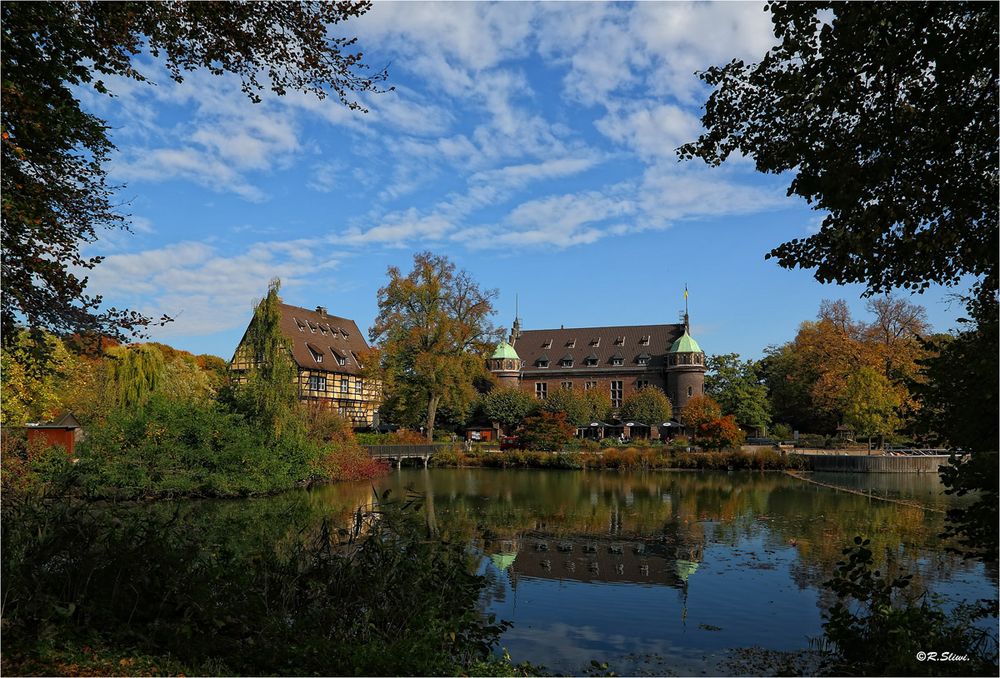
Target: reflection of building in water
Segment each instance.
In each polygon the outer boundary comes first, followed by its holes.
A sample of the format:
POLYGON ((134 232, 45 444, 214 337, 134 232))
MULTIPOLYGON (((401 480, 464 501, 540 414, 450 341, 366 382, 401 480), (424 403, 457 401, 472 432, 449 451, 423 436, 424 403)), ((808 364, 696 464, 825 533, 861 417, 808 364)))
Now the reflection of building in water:
POLYGON ((702 555, 702 544, 681 543, 676 535, 664 535, 656 539, 643 539, 591 534, 557 535, 543 532, 531 532, 515 538, 483 540, 482 548, 499 571, 507 571, 515 588, 519 577, 570 580, 591 583, 633 583, 669 586, 685 590, 689 578, 697 571, 702 555))

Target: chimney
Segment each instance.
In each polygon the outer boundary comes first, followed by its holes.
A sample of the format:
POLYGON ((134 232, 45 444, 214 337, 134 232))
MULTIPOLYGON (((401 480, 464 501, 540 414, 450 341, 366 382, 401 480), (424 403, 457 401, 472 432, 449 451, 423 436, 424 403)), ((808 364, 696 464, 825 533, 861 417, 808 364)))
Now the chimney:
POLYGON ((326 307, 322 306, 317 306, 315 310, 320 316, 325 318, 327 315, 327 311, 326 307))

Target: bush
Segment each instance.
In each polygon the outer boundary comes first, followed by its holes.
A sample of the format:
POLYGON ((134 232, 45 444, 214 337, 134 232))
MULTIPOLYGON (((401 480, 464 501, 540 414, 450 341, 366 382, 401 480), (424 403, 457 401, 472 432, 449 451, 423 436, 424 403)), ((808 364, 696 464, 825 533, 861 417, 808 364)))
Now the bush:
POLYGON ((561 412, 554 413, 542 411, 537 415, 526 418, 518 434, 518 438, 526 449, 541 451, 555 451, 560 450, 574 437, 575 428, 566 422, 566 414, 561 412))
POLYGON ((988 602, 975 605, 963 604, 949 613, 930 603, 926 594, 905 596, 913 575, 907 575, 890 579, 873 569, 874 559, 868 540, 856 537, 853 545, 843 550, 846 559, 839 562, 834 577, 823 585, 838 595, 838 601, 825 613, 824 634, 832 649, 826 655, 823 669, 830 675, 997 675, 997 656, 994 641, 988 631, 977 627, 976 620, 995 613, 988 602), (921 661, 920 656, 930 650, 968 657, 963 661, 921 661))
POLYGON ((79 447, 78 471, 84 491, 90 496, 128 498, 188 495, 217 496, 239 496, 268 493, 288 488, 311 476, 311 462, 320 456, 322 445, 301 437, 285 436, 274 439, 266 432, 249 425, 242 416, 227 412, 212 402, 180 402, 153 396, 143 409, 113 411, 103 423, 92 427, 79 447))
MULTIPOLYGON (((203 675, 461 675, 491 659, 491 650, 507 625, 480 613, 477 606, 484 580, 469 569, 465 542, 426 540, 423 515, 382 495, 377 513, 357 512, 351 529, 334 529, 311 510, 304 525, 287 540, 264 539, 252 548, 228 537, 249 527, 245 518, 234 525, 221 521, 208 524, 178 507, 161 511, 77 503, 4 502, 1 587, 4 601, 4 670, 22 676, 34 661, 38 675, 60 672, 36 663, 54 648, 99 648, 104 657, 141 657, 143 665, 121 664, 134 670, 150 664, 152 676, 163 671, 203 675)), ((301 503, 287 509, 301 511, 301 503)))

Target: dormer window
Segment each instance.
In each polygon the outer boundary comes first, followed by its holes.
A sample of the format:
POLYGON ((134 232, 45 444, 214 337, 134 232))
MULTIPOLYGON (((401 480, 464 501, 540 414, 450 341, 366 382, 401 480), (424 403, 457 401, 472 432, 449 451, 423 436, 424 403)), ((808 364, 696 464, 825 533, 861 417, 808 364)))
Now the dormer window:
POLYGON ((342 334, 343 339, 347 340, 349 337, 349 335, 347 331, 341 328, 340 330, 341 336, 342 334))
POLYGON ((311 321, 307 321, 309 328, 311 333, 315 333, 317 329, 317 325, 311 321))
POLYGON ((614 344, 619 346, 624 345, 625 341, 625 337, 623 336, 617 336, 614 342, 614 344))
POLYGON ((536 360, 537 367, 544 368, 548 367, 550 362, 548 357, 543 355, 536 360))
POLYGON ((574 338, 569 340, 565 342, 565 347, 570 348, 575 348, 576 343, 576 339, 574 338))
POLYGON ((644 366, 648 365, 651 358, 650 354, 644 352, 638 356, 637 355, 636 361, 640 366, 644 366))
POLYGON ((338 364, 342 366, 346 365, 346 356, 335 349, 331 346, 331 351, 338 364))
POLYGON ((566 354, 560 361, 560 365, 563 367, 572 367, 574 362, 572 355, 566 354))
POLYGON ((600 345, 600 337, 592 337, 590 341, 590 346, 595 347, 599 347, 600 345))
POLYGON ((322 350, 312 345, 307 343, 306 345, 314 361, 318 363, 323 363, 323 354, 322 350))
POLYGON ((624 363, 624 358, 620 354, 616 354, 610 358, 610 364, 614 366, 622 366, 624 363))
POLYGON ((293 318, 294 321, 300 332, 304 332, 305 328, 305 323, 297 318, 293 318))
POLYGON ((550 349, 552 346, 552 339, 548 339, 543 342, 542 347, 544 349, 550 349))
POLYGON ((585 360, 585 365, 590 367, 597 366, 599 361, 597 356, 594 354, 590 354, 585 360))
POLYGON ((353 351, 351 351, 351 355, 358 366, 359 368, 363 368, 363 366, 361 362, 353 351))
POLYGON ((324 336, 328 335, 327 334, 327 330, 323 325, 319 325, 319 329, 321 334, 324 336))
POLYGON ((640 338, 639 345, 644 346, 648 346, 650 343, 650 335, 647 335, 640 338))

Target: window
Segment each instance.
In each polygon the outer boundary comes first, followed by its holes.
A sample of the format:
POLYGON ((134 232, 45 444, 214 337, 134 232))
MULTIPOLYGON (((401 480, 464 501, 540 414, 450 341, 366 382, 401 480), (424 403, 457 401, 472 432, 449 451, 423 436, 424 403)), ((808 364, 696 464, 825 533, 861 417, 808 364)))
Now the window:
POLYGON ((309 328, 311 333, 315 333, 317 328, 316 324, 310 321, 307 321, 309 328))
POLYGON ((543 342, 542 347, 544 349, 550 349, 552 346, 552 339, 548 339, 543 342))
POLYGON ((615 345, 624 345, 625 340, 625 336, 617 336, 614 342, 615 345))
POLYGON ((319 363, 323 363, 323 354, 321 350, 307 343, 307 347, 311 354, 315 362, 319 363))
POLYGON ((648 346, 650 343, 650 335, 647 335, 640 338, 639 344, 643 346, 648 346))
POLYGON ((340 332, 342 336, 345 340, 349 338, 349 335, 347 331, 341 328, 340 332))
POLYGON ((362 394, 363 384, 361 379, 354 379, 352 385, 352 390, 354 395, 359 396, 362 394))
POLYGON ((539 358, 536 362, 537 366, 541 368, 547 368, 549 365, 549 359, 543 356, 539 358))
POLYGON ((572 390, 574 384, 570 381, 564 381, 562 382, 561 383, 561 388, 565 390, 572 390))
POLYGON ((535 394, 537 399, 543 400, 547 398, 547 384, 543 382, 539 382, 535 384, 535 394))
POLYGON ((309 377, 308 386, 309 390, 318 391, 326 391, 326 376, 312 375, 309 377))
POLYGON ((573 339, 567 340, 565 346, 569 348, 575 348, 576 343, 576 339, 574 337, 573 339))
POLYGON ((359 359, 358 360, 357 354, 352 351, 351 350, 351 355, 358 366, 359 368, 363 368, 363 365, 359 359))
POLYGON ((331 351, 338 364, 342 366, 346 365, 346 356, 342 354, 331 346, 331 351))
POLYGON ((690 398, 693 394, 693 390, 691 386, 690 385, 687 389, 687 394, 690 398))
POLYGON ((339 389, 342 395, 348 393, 349 383, 349 379, 345 376, 341 376, 339 380, 339 389))
POLYGON ((592 337, 590 341, 590 345, 594 347, 599 347, 600 345, 600 337, 592 337))
POLYGON ((649 386, 649 381, 647 380, 643 380, 639 379, 641 380, 637 380, 636 385, 637 389, 641 389, 649 386))
POLYGON ((585 359, 585 364, 588 366, 596 366, 598 363, 598 359, 596 355, 592 354, 585 359))
POLYGON ((298 319, 293 317, 293 319, 297 326, 300 332, 304 332, 305 330, 305 323, 298 319))
POLYGON ((622 402, 623 382, 621 381, 611 381, 610 391, 610 395, 613 407, 616 408, 620 407, 622 402))
POLYGON ((597 382, 595 381, 587 381, 584 385, 584 390, 591 390, 597 387, 597 382))
POLYGON ((573 357, 569 355, 565 355, 560 361, 560 365, 563 367, 572 367, 574 363, 573 357))
POLYGON ((619 355, 615 355, 609 360, 613 366, 623 366, 623 357, 619 355))
POLYGON ((643 353, 636 357, 637 365, 643 366, 647 366, 651 357, 649 353, 643 353))
POLYGON ((328 335, 327 334, 327 330, 323 325, 319 325, 319 329, 321 334, 324 336, 328 335))

